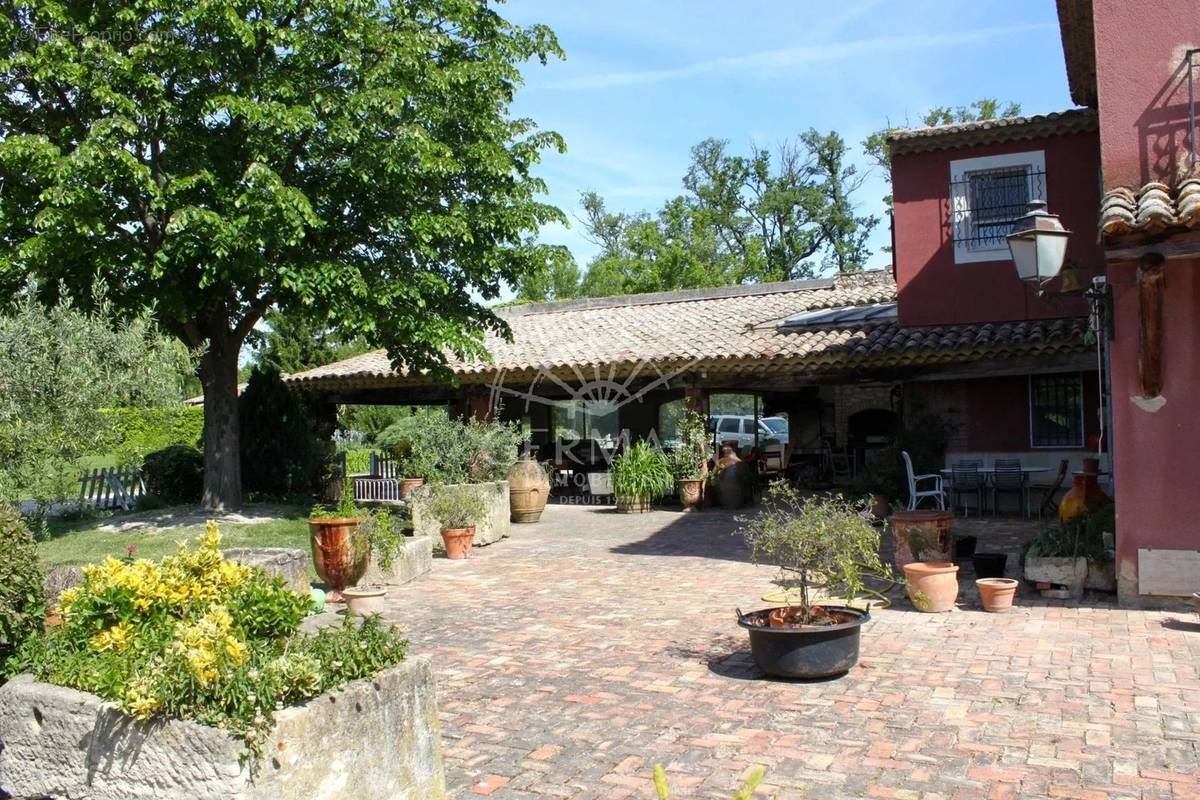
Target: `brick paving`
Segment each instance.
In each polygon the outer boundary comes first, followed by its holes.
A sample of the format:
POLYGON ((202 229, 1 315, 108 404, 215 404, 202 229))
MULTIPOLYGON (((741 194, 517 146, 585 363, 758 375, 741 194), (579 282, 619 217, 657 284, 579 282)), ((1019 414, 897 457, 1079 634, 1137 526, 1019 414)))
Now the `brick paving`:
MULTIPOLYGON (((687 516, 668 509, 634 517, 586 507, 551 506, 537 525, 513 526, 513 536, 458 563, 437 559, 431 574, 390 594, 388 616, 407 626, 414 651, 434 654, 450 793, 454 798, 652 798, 651 768, 663 764, 676 798, 728 798, 751 765, 764 764, 768 775, 756 797, 961 799, 1048 798, 1200 798, 1200 626, 1194 613, 1116 609, 1110 600, 1090 595, 1079 604, 1042 600, 1024 586, 1013 613, 996 615, 979 611, 969 564, 963 569, 959 609, 941 615, 917 614, 899 594, 892 608, 877 611, 863 632, 861 664, 842 680, 811 683, 767 680, 750 660, 745 632, 735 626, 734 608, 760 608, 774 571, 748 564, 731 515, 712 511, 687 516)), ((1015 552, 1036 530, 1019 520, 959 520, 956 529, 980 535, 980 548, 1015 552)))

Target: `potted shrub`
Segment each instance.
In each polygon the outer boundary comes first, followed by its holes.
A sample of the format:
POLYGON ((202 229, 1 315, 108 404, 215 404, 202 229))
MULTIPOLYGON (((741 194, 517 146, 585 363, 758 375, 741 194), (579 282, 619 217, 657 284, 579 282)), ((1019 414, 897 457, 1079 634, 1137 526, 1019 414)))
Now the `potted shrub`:
POLYGON ((1094 515, 1079 516, 1045 530, 1029 545, 1024 558, 1024 573, 1026 580, 1036 583, 1046 597, 1080 599, 1088 582, 1089 564, 1105 565, 1112 557, 1105 545, 1103 528, 1111 526, 1112 512, 1103 513, 1098 509, 1094 515))
POLYGON ((885 455, 878 455, 866 463, 855 478, 852 487, 855 496, 867 499, 867 508, 876 521, 886 520, 891 514, 894 500, 905 496, 905 479, 901 472, 899 455, 896 453, 894 460, 888 457, 892 451, 888 450, 885 455))
POLYGON ((761 509, 752 516, 738 518, 754 563, 771 563, 780 567, 779 583, 798 592, 797 604, 739 614, 739 625, 748 630, 753 657, 760 668, 769 674, 796 678, 818 678, 844 674, 857 663, 861 626, 870 619, 868 611, 847 605, 818 603, 817 590, 837 591, 851 602, 862 588, 865 575, 888 573, 879 556, 879 535, 854 506, 838 496, 805 497, 782 481, 769 487, 761 509))
POLYGON ((410 438, 400 439, 389 451, 396 464, 397 474, 401 476, 400 487, 400 493, 401 499, 407 499, 413 490, 425 483, 428 478, 432 478, 434 464, 430 453, 423 447, 415 447, 410 438))
POLYGON ((677 485, 680 501, 684 511, 690 511, 700 509, 703 498, 703 488, 708 472, 708 461, 712 454, 709 434, 703 416, 692 409, 686 409, 677 423, 678 442, 670 458, 671 465, 677 485))
POLYGON ((439 524, 447 558, 458 560, 468 557, 475 534, 475 527, 479 519, 486 511, 484 500, 476 489, 468 485, 441 485, 433 487, 427 505, 428 512, 439 524))
POLYGON ((341 603, 345 587, 354 586, 366 572, 373 549, 383 569, 388 569, 394 559, 404 555, 404 536, 397 529, 395 518, 387 508, 369 510, 358 507, 354 502, 352 481, 347 478, 344 483, 338 505, 332 509, 319 505, 312 509, 308 522, 315 569, 327 587, 326 601, 341 603))
POLYGON ((633 444, 614 460, 610 469, 613 491, 616 497, 617 511, 625 513, 643 513, 649 511, 652 503, 670 491, 674 481, 674 477, 666 459, 658 449, 643 440, 633 444))

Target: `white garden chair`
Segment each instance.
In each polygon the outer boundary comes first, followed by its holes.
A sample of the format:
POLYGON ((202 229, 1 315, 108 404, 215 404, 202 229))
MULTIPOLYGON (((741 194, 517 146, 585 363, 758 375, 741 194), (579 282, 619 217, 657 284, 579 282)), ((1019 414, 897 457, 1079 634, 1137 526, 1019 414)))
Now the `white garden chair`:
POLYGON ((909 454, 903 450, 901 454, 905 464, 909 494, 908 511, 916 510, 921 500, 928 498, 933 498, 939 510, 945 510, 945 495, 942 476, 938 474, 931 474, 915 475, 913 465, 909 454), (932 486, 932 488, 922 488, 922 485, 932 486))

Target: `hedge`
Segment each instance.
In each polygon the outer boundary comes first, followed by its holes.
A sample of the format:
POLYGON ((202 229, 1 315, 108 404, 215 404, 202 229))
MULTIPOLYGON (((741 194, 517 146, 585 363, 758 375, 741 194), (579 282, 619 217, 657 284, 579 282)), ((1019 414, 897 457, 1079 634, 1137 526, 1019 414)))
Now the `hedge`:
POLYGON ((107 409, 103 412, 112 422, 113 445, 112 452, 120 465, 139 465, 147 454, 175 445, 198 446, 203 434, 203 407, 179 405, 147 408, 121 408, 107 409))

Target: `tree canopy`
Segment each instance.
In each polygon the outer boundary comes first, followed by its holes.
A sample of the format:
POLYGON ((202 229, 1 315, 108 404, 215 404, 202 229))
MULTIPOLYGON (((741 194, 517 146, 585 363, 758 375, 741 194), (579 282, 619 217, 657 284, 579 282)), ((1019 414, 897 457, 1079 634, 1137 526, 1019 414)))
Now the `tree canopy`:
POLYGON ((0 283, 12 290, 36 274, 49 295, 62 283, 79 294, 99 275, 115 305, 134 312, 155 303, 160 324, 191 348, 204 348, 198 371, 206 393, 205 504, 214 508, 240 505, 236 387, 239 349, 257 322, 272 307, 287 309, 315 325, 386 347, 397 365, 440 371, 447 353, 477 354, 483 332, 507 330, 484 302, 549 264, 554 251, 532 241, 533 232, 563 215, 539 199, 546 187, 530 172, 546 148, 563 148, 560 137, 508 112, 525 61, 561 55, 555 37, 547 27, 511 25, 485 3, 459 0, 258 0, 91 0, 26 0, 0 9, 0 283))
POLYGON ((772 150, 752 146, 748 155, 734 154, 725 140, 706 139, 691 149, 691 163, 683 179, 684 193, 667 201, 655 214, 612 212, 598 193, 586 192, 581 196, 582 225, 599 252, 581 276, 575 264, 565 259, 526 279, 517 288, 518 300, 530 302, 577 297, 594 297, 811 277, 823 271, 851 272, 862 268, 867 257, 866 239, 879 220, 874 216, 857 214, 853 197, 864 177, 847 159, 848 147, 839 134, 810 130, 772 150))

